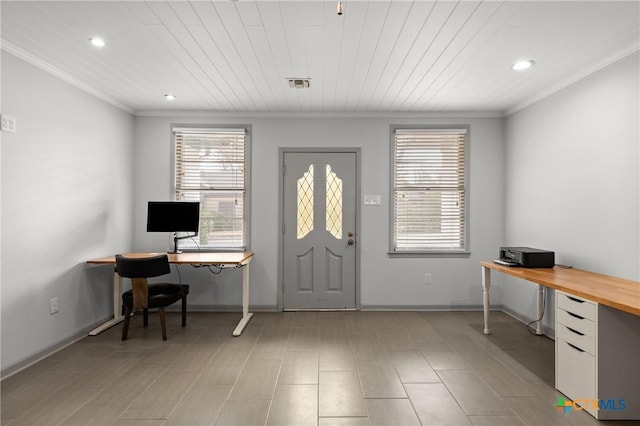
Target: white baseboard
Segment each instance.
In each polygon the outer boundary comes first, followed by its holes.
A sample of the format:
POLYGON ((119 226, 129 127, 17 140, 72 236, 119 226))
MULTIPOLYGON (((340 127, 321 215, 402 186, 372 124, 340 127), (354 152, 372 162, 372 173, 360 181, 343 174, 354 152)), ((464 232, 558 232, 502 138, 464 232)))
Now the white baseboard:
MULTIPOLYGON (((534 318, 525 317, 514 312, 509 310, 503 306, 500 306, 500 310, 509 316, 522 323, 526 325, 535 320, 534 318)), ((543 335, 555 341, 555 330, 542 324, 542 329, 543 335)), ((534 328, 535 330, 535 325, 534 328)))
POLYGON ((112 318, 112 316, 109 316, 86 327, 71 335, 57 343, 47 347, 26 358, 3 369, 0 373, 0 380, 3 380, 36 363, 71 345, 88 336, 89 331, 101 324, 112 318))
POLYGON ((431 311, 435 312, 440 311, 482 311, 482 305, 403 305, 399 306, 383 305, 364 305, 360 307, 362 311, 431 311))

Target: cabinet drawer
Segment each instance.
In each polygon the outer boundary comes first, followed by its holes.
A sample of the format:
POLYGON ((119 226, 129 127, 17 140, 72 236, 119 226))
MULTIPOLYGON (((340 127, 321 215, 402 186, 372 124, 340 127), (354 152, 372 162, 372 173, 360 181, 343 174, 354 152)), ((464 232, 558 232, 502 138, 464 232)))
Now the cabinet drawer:
POLYGON ((557 338, 573 345, 577 348, 590 354, 595 356, 595 340, 591 337, 584 334, 574 329, 563 324, 558 324, 557 338))
POLYGON ((596 320, 596 303, 580 298, 580 297, 568 295, 562 292, 558 292, 557 300, 558 302, 558 306, 566 311, 587 319, 594 321, 596 320))
POLYGON ((557 309, 557 322, 562 325, 569 327, 585 335, 595 339, 595 322, 578 315, 570 313, 561 308, 557 309))
POLYGON ((595 390, 595 357, 587 352, 581 351, 572 346, 567 342, 559 338, 556 340, 557 350, 556 381, 556 388, 572 400, 579 399, 596 399, 595 390))

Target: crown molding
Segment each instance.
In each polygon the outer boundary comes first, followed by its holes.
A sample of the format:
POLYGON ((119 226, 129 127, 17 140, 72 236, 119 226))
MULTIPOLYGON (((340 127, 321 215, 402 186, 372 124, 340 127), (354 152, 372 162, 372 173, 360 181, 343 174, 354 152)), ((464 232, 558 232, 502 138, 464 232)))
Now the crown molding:
POLYGON ((537 95, 504 111, 504 117, 509 116, 554 94, 585 78, 639 51, 640 49, 637 42, 633 42, 614 53, 602 61, 598 62, 567 79, 541 92, 537 95))
POLYGON ((1 50, 13 55, 50 74, 83 91, 97 98, 130 114, 134 114, 134 110, 130 107, 115 99, 107 95, 94 87, 87 84, 38 57, 20 48, 9 42, 1 40, 1 50))
POLYGON ((501 118, 505 115, 499 111, 453 111, 439 112, 435 111, 415 112, 334 112, 257 112, 253 111, 241 112, 221 112, 202 110, 136 110, 134 114, 139 117, 161 117, 184 118, 217 118, 240 119, 255 118, 259 119, 264 118, 297 118, 304 119, 308 118, 339 119, 458 119, 501 118))

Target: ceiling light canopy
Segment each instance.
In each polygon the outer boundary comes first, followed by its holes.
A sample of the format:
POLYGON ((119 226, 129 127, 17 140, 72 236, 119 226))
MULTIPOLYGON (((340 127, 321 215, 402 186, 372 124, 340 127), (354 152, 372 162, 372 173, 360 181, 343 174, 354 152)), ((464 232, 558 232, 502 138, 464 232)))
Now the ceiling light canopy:
POLYGON ((104 40, 102 38, 98 37, 92 37, 88 39, 90 40, 89 41, 93 46, 98 47, 100 48, 105 46, 106 44, 104 40))
POLYGON ((512 69, 518 71, 526 70, 527 69, 533 66, 536 63, 532 60, 523 60, 517 62, 512 65, 512 69))

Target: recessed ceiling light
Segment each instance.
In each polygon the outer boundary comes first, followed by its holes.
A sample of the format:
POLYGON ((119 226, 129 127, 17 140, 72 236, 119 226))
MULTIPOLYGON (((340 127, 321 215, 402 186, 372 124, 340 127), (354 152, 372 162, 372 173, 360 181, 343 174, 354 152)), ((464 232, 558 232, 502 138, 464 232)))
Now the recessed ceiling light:
POLYGON ((529 68, 534 65, 535 62, 532 60, 524 60, 515 63, 512 65, 512 69, 518 71, 525 70, 529 68))
POLYGON ((96 37, 91 37, 93 38, 89 38, 89 40, 92 45, 96 47, 103 47, 107 44, 105 42, 102 38, 96 37))
POLYGON ((176 96, 172 94, 166 94, 164 95, 165 99, 172 101, 170 100, 175 100, 176 98, 176 96))

